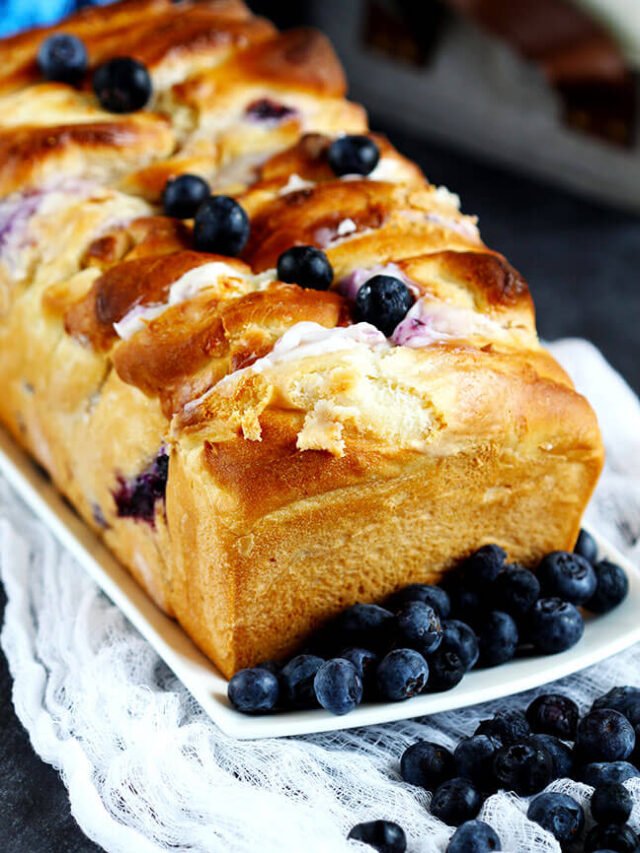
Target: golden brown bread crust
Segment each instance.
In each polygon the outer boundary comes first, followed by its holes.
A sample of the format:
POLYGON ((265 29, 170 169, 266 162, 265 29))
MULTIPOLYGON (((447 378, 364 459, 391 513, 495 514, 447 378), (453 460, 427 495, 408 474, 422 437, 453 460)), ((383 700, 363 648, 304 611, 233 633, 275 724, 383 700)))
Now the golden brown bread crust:
POLYGON ((116 121, 92 122, 69 125, 59 125, 55 128, 26 126, 0 131, 0 192, 4 195, 37 187, 52 181, 61 173, 68 177, 79 177, 111 181, 130 169, 142 165, 157 156, 168 156, 174 148, 174 139, 167 122, 160 117, 137 116, 116 121))
POLYGON ((338 134, 368 132, 363 108, 346 101, 344 74, 326 38, 307 28, 280 34, 236 0, 128 0, 81 12, 65 23, 4 41, 0 88, 0 419, 50 473, 55 483, 161 607, 174 616, 226 675, 260 660, 288 653, 315 627, 355 600, 376 601, 406 583, 435 580, 458 559, 491 540, 507 548, 510 558, 532 566, 545 551, 571 547, 602 464, 602 446, 594 413, 537 339, 533 305, 526 283, 504 258, 482 244, 474 218, 461 214, 456 196, 429 184, 418 168, 375 134, 381 162, 368 177, 335 177, 326 150, 338 134), (103 111, 89 89, 41 82, 34 58, 44 36, 64 30, 84 38, 92 66, 125 52, 147 63, 155 83, 149 109, 119 117, 103 111), (160 216, 158 202, 167 178, 188 170, 205 176, 216 190, 235 194, 251 217, 251 238, 240 259, 194 252, 191 223, 160 216), (372 326, 353 322, 352 302, 358 285, 379 271, 405 280, 416 302, 389 340, 372 326), (320 292, 276 281, 279 253, 300 243, 323 247, 335 271, 332 289, 320 292))
POLYGON ((141 389, 145 394, 159 398, 168 417, 181 411, 186 403, 199 395, 194 386, 194 380, 199 379, 198 387, 202 394, 216 381, 230 372, 246 367, 268 353, 282 333, 298 322, 314 322, 330 329, 346 321, 347 311, 345 300, 335 293, 310 293, 292 285, 281 285, 262 292, 252 292, 240 297, 235 291, 228 300, 207 296, 176 305, 151 322, 130 340, 119 343, 113 354, 113 362, 118 374, 124 381, 141 389), (198 376, 205 369, 205 376, 198 376))
POLYGON ((151 3, 155 15, 148 20, 135 3, 116 4, 105 11, 101 27, 99 15, 77 16, 68 27, 52 27, 7 41, 8 70, 0 78, 0 108, 6 117, 0 140, 0 193, 5 194, 46 183, 58 173, 83 175, 111 183, 122 178, 124 189, 157 201, 168 177, 188 171, 212 178, 218 168, 235 155, 239 147, 270 152, 296 141, 302 130, 342 128, 354 130, 366 129, 366 119, 361 108, 344 101, 345 79, 336 55, 324 35, 310 29, 299 29, 280 35, 269 22, 252 16, 240 2, 151 3), (61 29, 81 35, 87 44, 92 68, 111 57, 129 55, 148 65, 154 81, 153 111, 117 117, 100 110, 88 89, 77 91, 58 83, 42 83, 34 60, 43 37, 61 29), (297 113, 280 126, 253 134, 249 123, 233 113, 227 117, 228 127, 219 119, 244 98, 246 110, 261 97, 278 94, 285 88, 296 102, 297 113), (26 105, 17 81, 25 75, 32 85, 26 105), (172 114, 172 127, 168 124, 165 112, 172 114))
MULTIPOLYGON (((59 24, 16 35, 3 41, 3 68, 0 77, 0 92, 9 91, 38 82, 40 77, 36 62, 37 51, 42 41, 50 35, 60 32, 70 33, 81 37, 87 47, 91 68, 114 56, 132 56, 146 64, 153 72, 177 53, 184 59, 193 61, 193 56, 202 54, 201 62, 210 63, 212 49, 226 42, 245 45, 254 37, 268 36, 274 33, 274 27, 263 19, 252 18, 246 6, 237 0, 214 0, 176 3, 169 0, 126 0, 103 9, 87 8, 59 24)), ((193 70, 190 65, 185 72, 193 70)))

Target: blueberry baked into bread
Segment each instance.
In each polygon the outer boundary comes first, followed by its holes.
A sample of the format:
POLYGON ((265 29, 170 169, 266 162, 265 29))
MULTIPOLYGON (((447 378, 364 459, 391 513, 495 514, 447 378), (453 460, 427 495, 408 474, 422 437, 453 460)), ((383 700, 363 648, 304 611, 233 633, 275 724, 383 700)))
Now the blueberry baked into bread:
POLYGON ((411 581, 434 581, 461 557, 491 540, 505 547, 511 559, 529 566, 550 550, 573 547, 582 513, 602 467, 603 451, 594 413, 537 339, 532 301, 525 282, 503 257, 482 244, 474 218, 461 214, 456 196, 427 182, 420 170, 367 128, 365 111, 346 99, 342 70, 325 37, 307 28, 280 33, 236 0, 126 0, 111 6, 87 9, 58 26, 17 36, 0 44, 0 419, 155 600, 225 673, 288 653, 311 631, 349 603, 378 600, 411 581))

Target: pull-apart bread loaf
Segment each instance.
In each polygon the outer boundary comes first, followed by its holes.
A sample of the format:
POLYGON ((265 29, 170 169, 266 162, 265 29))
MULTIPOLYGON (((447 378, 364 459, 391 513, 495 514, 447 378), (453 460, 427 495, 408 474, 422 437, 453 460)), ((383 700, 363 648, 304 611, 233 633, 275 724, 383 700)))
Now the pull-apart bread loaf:
POLYGON ((581 516, 602 467, 602 445, 593 411, 537 339, 532 302, 526 283, 503 257, 482 244, 474 218, 461 214, 457 196, 433 185, 383 138, 368 132, 363 108, 344 100, 345 82, 338 62, 324 36, 304 28, 281 34, 236 0, 172 3, 167 0, 130 0, 84 11, 59 26, 7 39, 0 47, 0 304, 1 420, 162 608, 177 618, 195 642, 228 677, 239 668, 291 652, 316 627, 355 601, 376 601, 410 581, 434 581, 458 560, 490 540, 504 546, 511 559, 532 566, 544 552, 574 545, 581 516), (193 220, 163 216, 162 197, 167 181, 187 172, 199 176, 249 220, 243 245, 227 252, 199 238, 193 220), (125 55, 147 70, 151 88, 143 108, 116 110, 94 81, 106 62, 125 55), (37 51, 58 33, 75 34, 87 48, 88 70, 72 83, 48 79, 37 51), (315 247, 312 260, 330 275, 321 285, 284 272, 283 254, 295 246, 315 247), (336 140, 377 160, 354 174, 336 167, 336 140), (391 287, 392 312, 375 295, 382 286, 391 287))

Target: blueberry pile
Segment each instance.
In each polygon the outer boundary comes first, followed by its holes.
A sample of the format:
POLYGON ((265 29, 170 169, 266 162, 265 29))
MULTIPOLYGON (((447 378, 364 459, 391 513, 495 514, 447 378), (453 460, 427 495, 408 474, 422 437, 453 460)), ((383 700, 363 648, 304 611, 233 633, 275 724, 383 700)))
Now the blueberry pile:
MULTIPOLYGON (((485 799, 500 790, 511 791, 522 797, 531 797, 526 816, 553 835, 564 850, 633 852, 640 849, 640 840, 628 823, 634 800, 624 781, 640 775, 635 763, 640 762, 640 687, 616 687, 598 699, 581 719, 576 703, 562 694, 544 694, 533 700, 526 710, 499 710, 493 718, 481 721, 472 735, 460 741, 453 750, 427 740, 413 744, 400 756, 400 775, 405 782, 432 792, 430 811, 436 817, 455 829, 446 849, 448 853, 485 853, 501 849, 501 841, 492 827, 477 817, 485 799), (579 802, 567 794, 543 790, 557 778, 573 778, 594 787, 587 814, 579 802)), ((354 826, 349 835, 384 853, 406 850, 406 837, 401 827, 389 821, 379 820, 354 826)))
MULTIPOLYGON (((628 593, 628 580, 622 568, 606 560, 598 562, 594 539, 583 530, 573 553, 556 551, 543 558, 535 573, 518 565, 507 563, 505 551, 496 545, 485 545, 446 575, 441 585, 413 584, 392 594, 383 604, 355 604, 312 637, 303 652, 283 663, 270 662, 238 672, 229 682, 228 697, 233 707, 246 714, 269 713, 277 710, 323 708, 337 715, 349 713, 363 701, 403 701, 419 694, 446 691, 456 686, 470 669, 499 666, 519 655, 560 653, 574 646, 584 634, 584 621, 580 607, 602 614, 618 605, 628 593)), ((527 782, 507 781, 523 789, 530 780, 531 757, 527 751, 519 756, 526 768, 527 782)), ((551 748, 560 763, 563 759, 563 746, 554 743, 551 748)), ((539 737, 545 739, 557 732, 540 730, 539 737)), ((545 762, 541 760, 540 775, 545 778, 545 762)), ((559 736, 567 738, 574 734, 573 729, 559 736)), ((512 769, 514 755, 505 758, 512 769)), ((492 731, 478 732, 491 737, 492 731)))

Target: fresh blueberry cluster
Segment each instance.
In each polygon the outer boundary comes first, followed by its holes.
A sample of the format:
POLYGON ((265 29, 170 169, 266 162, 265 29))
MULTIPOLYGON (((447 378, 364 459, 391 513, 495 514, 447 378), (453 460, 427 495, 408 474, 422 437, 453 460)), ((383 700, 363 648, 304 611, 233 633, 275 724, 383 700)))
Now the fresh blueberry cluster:
MULTIPOLYGON (((405 782, 432 792, 430 811, 436 817, 456 829, 449 842, 447 853, 484 853, 501 849, 500 839, 492 828, 477 817, 485 799, 499 790, 512 791, 521 797, 532 797, 526 815, 555 837, 563 849, 594 851, 635 851, 640 849, 640 839, 627 823, 633 807, 632 795, 623 782, 640 774, 634 762, 640 762, 640 687, 617 687, 598 699, 581 719, 576 703, 562 694, 544 694, 533 700, 524 712, 518 709, 498 711, 493 718, 481 721, 472 735, 460 741, 453 750, 435 742, 421 741, 407 748, 400 758, 400 775, 405 782), (581 804, 567 794, 543 790, 557 778, 572 778, 594 786, 590 807, 592 825, 585 834, 588 818, 581 804)), ((405 839, 401 828, 386 820, 356 826, 349 837, 357 837, 382 852, 405 848, 382 844, 386 836, 405 839)))
POLYGON ((180 219, 194 219, 193 244, 197 251, 236 257, 244 250, 250 235, 250 220, 244 208, 234 199, 225 195, 212 195, 210 186, 204 178, 196 174, 184 173, 168 179, 163 191, 162 200, 164 213, 168 216, 180 219))
MULTIPOLYGON (((199 251, 230 255, 239 255, 246 245, 250 235, 250 223, 245 211, 237 201, 225 196, 209 196, 209 187, 201 177, 185 174, 172 179, 166 185, 163 197, 164 210, 167 215, 179 218, 194 218, 194 246, 199 251)), ((389 337, 404 318, 414 302, 414 295, 401 279, 387 275, 375 275, 360 287, 353 308, 354 321, 369 322, 389 337)), ((307 289, 328 290, 333 282, 334 272, 326 252, 312 245, 295 245, 281 253, 277 261, 277 276, 280 281, 296 284, 307 289)), ((379 162, 380 154, 377 144, 367 136, 345 135, 333 141, 326 151, 328 165, 337 176, 368 176, 379 162)), ((280 118, 279 105, 259 100, 255 105, 259 117, 280 118)))
MULTIPOLYGON (((267 713, 280 709, 323 708, 339 716, 348 713, 364 701, 401 701, 426 692, 441 692, 454 688, 473 667, 494 667, 522 654, 555 654, 571 648, 583 636, 584 622, 579 606, 601 614, 622 602, 628 591, 628 578, 620 567, 607 561, 597 562, 595 541, 583 530, 574 553, 556 551, 544 557, 535 573, 516 564, 507 564, 505 551, 497 545, 485 545, 447 575, 440 586, 415 583, 394 593, 382 604, 355 604, 312 637, 304 651, 282 664, 273 662, 238 672, 230 681, 228 694, 231 704, 244 714, 267 713)), ((538 752, 531 745, 505 757, 511 774, 516 758, 525 768, 526 781, 521 783, 509 776, 509 783, 523 790, 531 781, 531 767, 538 752)), ((557 762, 567 761, 561 744, 547 744, 544 739, 556 733, 551 721, 546 730, 540 730, 538 746, 551 750, 557 762)), ((544 759, 540 759, 539 776, 544 780, 549 772, 544 759)), ((487 748, 486 737, 476 748, 487 748)), ((557 708, 539 713, 557 714, 557 708)), ((477 733, 490 737, 494 730, 477 733)), ((573 728, 560 736, 573 736, 573 728)), ((528 725, 521 734, 529 734, 528 725)))
MULTIPOLYGON (((200 176, 186 173, 168 179, 163 192, 163 207, 165 215, 181 219, 194 219, 193 236, 194 248, 199 251, 230 256, 241 255, 249 240, 252 225, 246 212, 236 199, 223 195, 211 195, 210 185, 200 176)), ((360 287, 352 309, 355 322, 369 322, 389 337, 404 318, 414 302, 414 296, 402 280, 388 275, 375 275, 360 287)), ((326 253, 313 245, 295 245, 281 253, 277 261, 277 278, 283 282, 296 284, 304 289, 329 290, 334 278, 334 271, 326 253)), ((379 161, 379 151, 375 142, 365 136, 343 136, 332 142, 327 151, 328 163, 337 175, 368 175, 379 161)), ((277 106, 266 101, 258 101, 255 106, 269 115, 277 106)), ((98 68, 96 75, 99 79, 105 72, 98 68)))
MULTIPOLYGON (((153 93, 152 81, 148 70, 144 64, 131 57, 116 57, 107 61, 95 69, 92 82, 95 95, 104 109, 113 113, 130 113, 141 109, 147 105, 153 93)), ((56 33, 43 41, 38 52, 37 61, 40 72, 46 80, 60 82, 72 85, 80 85, 85 77, 89 66, 89 56, 84 42, 76 36, 63 33, 56 33)))

